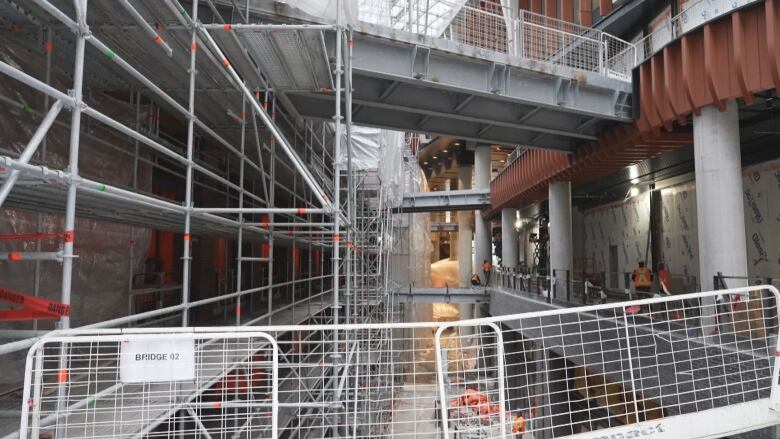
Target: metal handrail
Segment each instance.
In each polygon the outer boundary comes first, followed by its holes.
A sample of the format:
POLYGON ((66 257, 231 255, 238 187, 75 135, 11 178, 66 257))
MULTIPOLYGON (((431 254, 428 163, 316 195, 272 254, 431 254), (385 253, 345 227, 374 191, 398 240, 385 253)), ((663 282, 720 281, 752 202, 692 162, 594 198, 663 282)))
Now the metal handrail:
POLYGON ((699 13, 701 20, 696 20, 695 10, 710 4, 713 0, 694 0, 686 3, 682 11, 673 17, 669 17, 665 22, 651 33, 640 40, 635 45, 637 52, 636 65, 641 64, 664 47, 687 32, 715 19, 723 16, 735 10, 760 0, 733 0, 716 2, 713 10, 714 15, 709 16, 709 10, 705 9, 699 13))

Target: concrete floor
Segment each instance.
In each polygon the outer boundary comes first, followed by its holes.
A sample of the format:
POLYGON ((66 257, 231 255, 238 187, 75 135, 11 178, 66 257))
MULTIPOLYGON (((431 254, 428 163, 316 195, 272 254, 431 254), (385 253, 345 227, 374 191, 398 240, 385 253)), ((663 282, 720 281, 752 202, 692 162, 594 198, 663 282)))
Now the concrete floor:
POLYGON ((405 385, 397 399, 398 401, 395 406, 391 433, 394 438, 434 439, 439 438, 440 434, 436 423, 435 402, 438 397, 438 391, 435 384, 427 384, 418 383, 405 385))

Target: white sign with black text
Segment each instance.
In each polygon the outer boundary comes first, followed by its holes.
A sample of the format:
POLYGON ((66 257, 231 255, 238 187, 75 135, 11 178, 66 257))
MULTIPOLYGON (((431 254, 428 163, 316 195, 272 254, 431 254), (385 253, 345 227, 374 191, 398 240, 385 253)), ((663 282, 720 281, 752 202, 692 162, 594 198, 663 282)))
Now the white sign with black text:
POLYGON ((147 339, 133 339, 123 340, 121 344, 120 367, 120 378, 123 383, 157 382, 176 381, 193 381, 195 377, 195 366, 194 339, 189 337, 177 337, 175 338, 147 339))

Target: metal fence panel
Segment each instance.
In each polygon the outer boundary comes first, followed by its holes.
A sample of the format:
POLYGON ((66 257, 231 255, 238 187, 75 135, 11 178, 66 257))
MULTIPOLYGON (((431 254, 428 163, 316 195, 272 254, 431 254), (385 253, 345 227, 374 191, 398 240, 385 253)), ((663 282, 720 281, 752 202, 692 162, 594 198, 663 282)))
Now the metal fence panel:
POLYGON ((264 332, 186 332, 162 333, 155 331, 124 333, 117 331, 103 331, 106 335, 82 335, 45 338, 33 346, 28 354, 20 433, 20 437, 95 438, 140 437, 169 437, 174 432, 190 436, 208 437, 217 432, 219 436, 277 438, 277 352, 275 340, 264 332))
POLYGON ((525 434, 535 439, 569 437, 588 438, 652 435, 657 438, 718 437, 780 423, 777 303, 778 291, 770 286, 751 287, 574 308, 557 308, 532 295, 523 300, 540 311, 456 322, 459 305, 362 304, 364 321, 376 323, 294 326, 251 328, 212 328, 205 333, 163 335, 138 329, 122 333, 84 332, 47 339, 35 346, 28 357, 22 437, 42 437, 49 432, 57 437, 81 438, 180 435, 191 437, 362 437, 431 438, 456 433, 462 437, 497 438, 525 434), (174 372, 195 375, 194 381, 169 380, 170 369, 153 370, 143 383, 122 367, 123 341, 186 339, 194 340, 194 371, 182 368, 174 372))

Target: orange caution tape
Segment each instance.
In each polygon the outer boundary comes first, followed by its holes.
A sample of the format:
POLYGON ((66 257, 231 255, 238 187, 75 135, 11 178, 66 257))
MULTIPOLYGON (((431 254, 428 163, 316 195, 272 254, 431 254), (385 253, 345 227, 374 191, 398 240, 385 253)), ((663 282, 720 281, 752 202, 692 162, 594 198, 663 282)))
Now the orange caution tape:
POLYGON ((20 316, 26 316, 29 318, 34 318, 41 314, 41 318, 70 316, 70 306, 59 302, 50 301, 39 297, 26 294, 4 288, 0 288, 0 301, 2 301, 26 308, 26 310, 12 310, 7 312, 16 311, 30 311, 32 312, 22 313, 17 312, 9 314, 2 314, 1 316, 5 316, 10 318, 15 316, 14 320, 18 320, 20 316))

